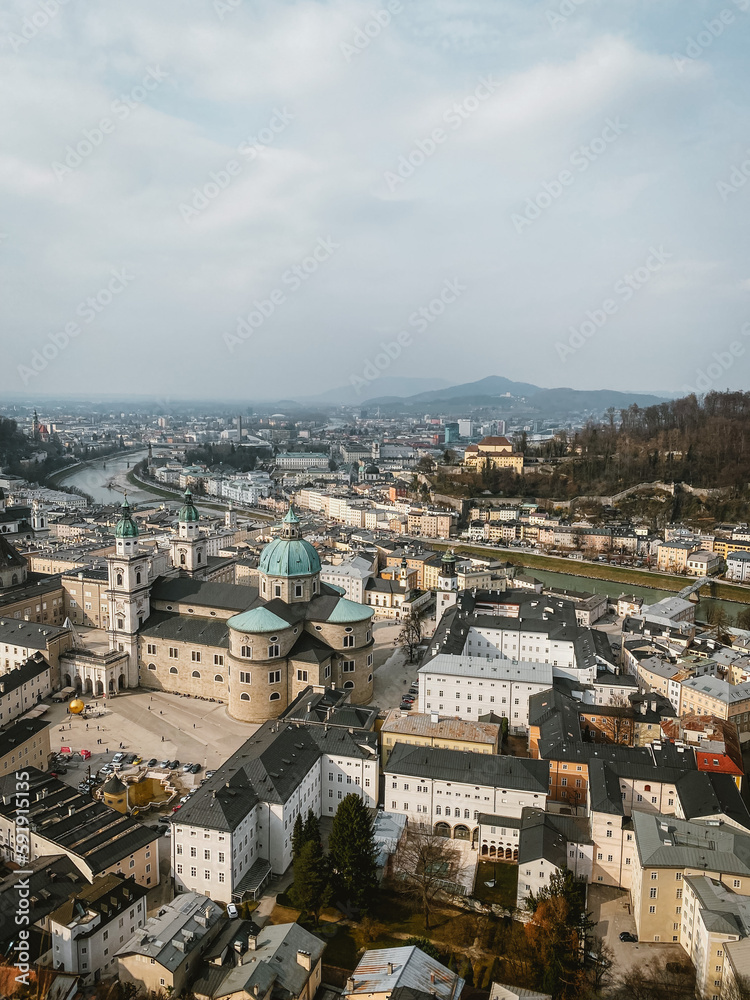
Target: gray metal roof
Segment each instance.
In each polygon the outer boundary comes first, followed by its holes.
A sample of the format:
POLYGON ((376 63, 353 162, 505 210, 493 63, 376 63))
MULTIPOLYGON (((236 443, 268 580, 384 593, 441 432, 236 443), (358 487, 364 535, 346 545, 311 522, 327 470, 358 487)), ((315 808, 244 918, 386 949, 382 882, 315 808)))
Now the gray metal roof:
POLYGON ((671 816, 634 812, 632 817, 637 850, 642 867, 692 868, 744 876, 750 876, 750 834, 741 832, 730 826, 687 821, 671 816))
POLYGON ((458 1000, 464 985, 464 980, 415 946, 366 951, 351 976, 344 991, 345 996, 374 993, 390 993, 397 988, 408 988, 431 994, 438 1000, 458 1000))
POLYGON ((151 959, 166 969, 173 972, 184 962, 187 954, 200 947, 200 943, 220 920, 225 919, 224 911, 217 903, 198 893, 190 892, 179 895, 160 910, 157 916, 149 918, 145 926, 137 930, 117 952, 118 956, 136 954, 151 959))

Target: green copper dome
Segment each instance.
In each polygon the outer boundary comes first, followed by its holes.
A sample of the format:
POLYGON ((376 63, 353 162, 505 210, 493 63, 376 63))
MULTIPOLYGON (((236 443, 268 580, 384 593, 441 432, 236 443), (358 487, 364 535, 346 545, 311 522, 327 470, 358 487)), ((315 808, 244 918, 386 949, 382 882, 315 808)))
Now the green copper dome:
POLYGON ((191 490, 187 489, 183 498, 185 502, 179 513, 178 520, 181 522, 199 522, 200 516, 193 503, 191 490))
POLYGON ((122 515, 116 526, 115 533, 115 538, 137 538, 139 533, 137 525, 132 517, 130 506, 126 496, 121 507, 122 515))
POLYGON ((307 576, 320 573, 321 565, 317 551, 312 544, 301 538, 292 538, 278 537, 271 542, 263 549, 259 566, 259 572, 272 577, 282 577, 307 576))

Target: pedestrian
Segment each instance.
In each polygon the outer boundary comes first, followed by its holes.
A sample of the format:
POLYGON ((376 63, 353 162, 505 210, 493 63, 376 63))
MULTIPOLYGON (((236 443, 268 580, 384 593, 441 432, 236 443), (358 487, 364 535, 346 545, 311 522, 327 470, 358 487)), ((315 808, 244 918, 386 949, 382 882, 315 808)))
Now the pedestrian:
POLYGON ((161 742, 164 742, 164 737, 162 734, 161 738, 161 742))
POLYGON ((109 751, 108 746, 105 751, 108 755, 109 751))
POLYGON ((193 726, 194 730, 196 728, 196 724, 194 723, 193 722, 193 726))

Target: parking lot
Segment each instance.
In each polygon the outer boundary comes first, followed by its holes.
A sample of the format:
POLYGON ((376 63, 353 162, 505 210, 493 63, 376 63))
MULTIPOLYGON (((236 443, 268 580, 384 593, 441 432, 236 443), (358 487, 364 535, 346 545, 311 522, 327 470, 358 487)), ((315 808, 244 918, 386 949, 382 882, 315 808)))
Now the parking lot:
POLYGON ((684 961, 685 953, 679 944, 647 942, 621 942, 619 938, 620 933, 625 932, 636 935, 635 921, 631 912, 630 895, 628 891, 604 885, 593 884, 589 886, 588 907, 596 926, 595 933, 603 939, 613 952, 616 974, 627 971, 636 966, 641 966, 655 958, 679 961, 684 961))
POLYGON ((85 761, 72 760, 65 775, 60 778, 75 787, 87 775, 89 765, 93 774, 120 752, 139 755, 146 763, 149 759, 179 761, 181 787, 187 790, 197 786, 207 769, 216 769, 259 727, 231 720, 224 705, 166 693, 137 690, 124 692, 113 698, 87 699, 86 704, 94 709, 84 716, 72 716, 67 713, 67 703, 51 705, 45 718, 50 721, 50 744, 53 752, 68 746, 76 755, 82 750, 91 751, 91 758, 85 761), (184 774, 181 769, 185 763, 201 764, 199 774, 184 774))

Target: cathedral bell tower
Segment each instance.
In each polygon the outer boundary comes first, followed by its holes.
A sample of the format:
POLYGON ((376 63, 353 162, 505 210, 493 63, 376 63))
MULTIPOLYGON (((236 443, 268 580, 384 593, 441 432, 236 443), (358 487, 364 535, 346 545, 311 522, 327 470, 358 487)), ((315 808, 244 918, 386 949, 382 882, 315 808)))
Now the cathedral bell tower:
POLYGON ((199 522, 200 516, 193 502, 191 490, 187 489, 184 496, 184 503, 178 515, 178 529, 177 536, 172 541, 172 558, 174 566, 182 572, 194 576, 203 574, 207 564, 207 543, 200 530, 199 522))
POLYGON ((128 653, 128 666, 125 678, 125 687, 137 687, 139 682, 138 653, 138 631, 150 614, 148 557, 140 551, 138 539, 139 531, 126 496, 122 505, 120 518, 115 529, 115 553, 107 556, 109 585, 107 592, 109 622, 108 631, 110 648, 128 653))

